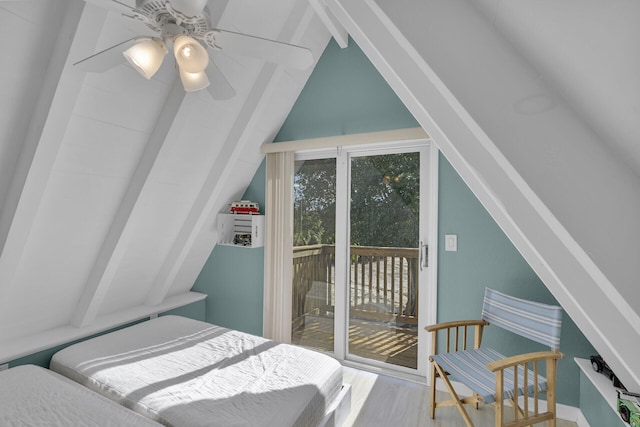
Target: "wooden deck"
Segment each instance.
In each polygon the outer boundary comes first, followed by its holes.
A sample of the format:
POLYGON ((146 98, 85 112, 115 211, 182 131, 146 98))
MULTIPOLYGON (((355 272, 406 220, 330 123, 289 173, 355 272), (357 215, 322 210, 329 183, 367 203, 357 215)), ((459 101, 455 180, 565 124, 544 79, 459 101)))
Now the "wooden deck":
MULTIPOLYGON (((388 363, 415 369, 417 361, 417 327, 401 326, 368 320, 350 319, 349 334, 349 353, 354 355, 388 363)), ((292 343, 331 352, 332 352, 334 336, 333 329, 333 319, 329 317, 307 315, 303 325, 295 329, 292 335, 292 343)))

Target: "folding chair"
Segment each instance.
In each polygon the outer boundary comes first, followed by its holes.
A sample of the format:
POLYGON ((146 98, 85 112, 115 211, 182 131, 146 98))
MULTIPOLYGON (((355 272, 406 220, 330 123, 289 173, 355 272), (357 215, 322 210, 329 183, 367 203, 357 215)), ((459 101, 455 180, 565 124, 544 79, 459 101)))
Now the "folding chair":
POLYGON ((559 351, 562 311, 560 307, 520 299, 486 288, 484 298, 481 320, 466 320, 442 323, 425 327, 427 331, 432 333, 432 354, 430 358, 431 389, 430 394, 430 417, 435 419, 435 408, 443 406, 456 406, 468 427, 474 426, 463 404, 472 403, 477 410, 479 403, 495 404, 495 427, 519 427, 547 421, 549 427, 556 427, 556 396, 555 392, 557 360, 564 357, 559 351), (491 348, 481 348, 483 328, 490 324, 499 327, 548 346, 551 350, 506 357, 491 348), (446 401, 436 402, 436 378, 442 379, 452 398, 446 401), (448 377, 465 385, 474 392, 472 396, 459 398, 448 377), (514 409, 514 420, 506 423, 504 413, 504 400, 509 400, 514 409), (446 333, 444 353, 438 353, 438 332, 446 333), (540 394, 546 394, 547 410, 542 413, 538 403, 540 394), (539 364, 542 360, 546 362, 546 378, 539 373, 539 364), (473 349, 467 349, 467 340, 473 332, 473 349), (518 396, 523 396, 521 408, 518 396))

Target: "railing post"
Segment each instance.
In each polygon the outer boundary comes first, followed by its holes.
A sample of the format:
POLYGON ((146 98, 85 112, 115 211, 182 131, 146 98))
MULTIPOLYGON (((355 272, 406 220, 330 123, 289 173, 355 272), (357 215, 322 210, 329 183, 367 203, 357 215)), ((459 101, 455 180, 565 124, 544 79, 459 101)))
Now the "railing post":
MULTIPOLYGON (((418 288, 416 271, 418 255, 418 248, 354 247, 350 250, 350 300, 351 308, 357 310, 358 315, 375 320, 393 321, 397 320, 407 323, 417 322, 417 308, 416 304, 418 288)), ((317 297, 315 307, 325 311, 331 306, 334 299, 333 263, 335 258, 335 247, 331 245, 294 246, 293 260, 294 266, 293 288, 294 320, 302 317, 306 314, 308 295, 316 281, 327 285, 321 302, 317 297)))

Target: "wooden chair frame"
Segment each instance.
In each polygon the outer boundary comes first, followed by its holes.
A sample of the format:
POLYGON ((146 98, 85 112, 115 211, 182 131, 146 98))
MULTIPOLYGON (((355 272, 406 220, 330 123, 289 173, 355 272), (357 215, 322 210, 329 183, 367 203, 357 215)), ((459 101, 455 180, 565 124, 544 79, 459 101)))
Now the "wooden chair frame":
MULTIPOLYGON (((489 364, 485 367, 495 374, 495 427, 523 427, 546 421, 549 427, 556 427, 556 382, 557 360, 564 357, 556 348, 549 351, 536 352, 507 357, 489 364), (540 413, 538 386, 534 387, 533 394, 526 385, 532 380, 538 385, 539 362, 546 361, 546 372, 547 388, 546 392, 547 410, 540 413), (504 387, 505 372, 510 369, 513 371, 514 387, 511 393, 506 393, 504 387), (514 421, 505 422, 504 400, 508 400, 514 409, 514 421), (519 367, 523 367, 523 378, 518 379, 519 367), (523 395, 523 406, 519 405, 518 395, 523 395), (531 370, 535 378, 528 378, 531 370), (533 398, 533 406, 529 402, 529 398, 533 398)), ((478 410, 478 404, 485 401, 475 390, 472 396, 460 398, 448 378, 449 374, 430 355, 430 418, 435 419, 435 408, 455 405, 468 427, 474 426, 463 404, 472 404, 478 410), (441 377, 452 398, 445 401, 436 402, 436 379, 441 377)), ((487 320, 463 320, 441 323, 429 326, 424 329, 432 334, 432 355, 438 354, 438 335, 446 332, 445 345, 445 353, 466 351, 471 332, 473 336, 473 349, 480 349, 484 327, 490 324, 487 320)))

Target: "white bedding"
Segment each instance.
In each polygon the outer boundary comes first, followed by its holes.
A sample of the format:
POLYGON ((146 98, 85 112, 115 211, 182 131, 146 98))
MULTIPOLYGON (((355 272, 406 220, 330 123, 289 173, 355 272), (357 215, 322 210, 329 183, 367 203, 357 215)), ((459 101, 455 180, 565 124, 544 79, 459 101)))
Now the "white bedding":
POLYGON ((7 427, 81 426, 87 427, 108 426, 116 427, 129 426, 156 426, 160 425, 117 404, 82 386, 44 368, 32 365, 23 365, 0 372, 0 426, 7 427))
POLYGON ((255 427, 316 426, 322 418, 326 408, 339 393, 342 383, 342 369, 340 364, 330 357, 298 347, 278 343, 255 336, 178 316, 165 316, 73 345, 55 354, 51 363, 51 369, 59 372, 152 419, 169 426, 248 426, 255 427))

